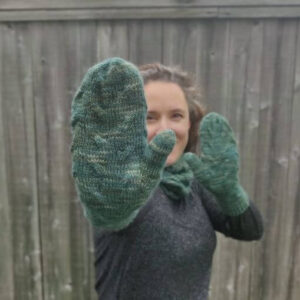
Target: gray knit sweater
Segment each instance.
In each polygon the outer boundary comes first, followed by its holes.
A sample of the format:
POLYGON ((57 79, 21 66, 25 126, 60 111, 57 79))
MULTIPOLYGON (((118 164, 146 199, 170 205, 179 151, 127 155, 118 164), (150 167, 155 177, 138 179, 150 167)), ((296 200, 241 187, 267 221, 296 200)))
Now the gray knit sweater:
POLYGON ((94 228, 96 280, 95 286, 100 300, 203 300, 207 299, 213 255, 216 247, 216 231, 221 232, 227 236, 242 240, 253 240, 261 238, 263 231, 262 216, 251 201, 250 206, 241 216, 230 217, 223 214, 211 193, 193 180, 191 193, 180 201, 169 200, 160 187, 156 189, 152 196, 142 208, 133 222, 123 230, 112 232, 94 228))

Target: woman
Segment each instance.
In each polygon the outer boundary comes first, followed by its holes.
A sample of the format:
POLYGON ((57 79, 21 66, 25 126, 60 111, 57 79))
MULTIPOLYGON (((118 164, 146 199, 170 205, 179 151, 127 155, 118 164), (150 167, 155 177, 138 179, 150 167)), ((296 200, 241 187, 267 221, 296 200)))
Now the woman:
POLYGON ((197 102, 197 93, 186 74, 158 64, 141 66, 139 71, 134 65, 120 58, 111 58, 89 69, 72 102, 72 172, 84 211, 94 228, 96 262, 96 289, 100 300, 116 299, 127 300, 207 299, 212 259, 216 244, 216 231, 240 240, 253 240, 261 238, 263 230, 261 216, 239 183, 238 176, 238 152, 232 131, 226 120, 218 114, 212 113, 203 118, 200 129, 201 141, 201 156, 196 155, 198 128, 204 112, 197 102))

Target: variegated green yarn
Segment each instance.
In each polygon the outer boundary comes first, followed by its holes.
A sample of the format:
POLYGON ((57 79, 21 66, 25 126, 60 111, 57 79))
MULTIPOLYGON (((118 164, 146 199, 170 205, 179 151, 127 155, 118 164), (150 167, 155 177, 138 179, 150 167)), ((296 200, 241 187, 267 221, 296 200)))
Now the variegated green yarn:
POLYGON ((132 221, 159 183, 167 156, 171 152, 176 141, 174 131, 167 130, 159 134, 148 144, 147 140, 146 121, 147 108, 144 93, 143 81, 137 68, 132 64, 118 57, 108 59, 90 68, 84 77, 82 82, 72 101, 72 115, 71 119, 72 135, 72 174, 75 180, 76 188, 83 206, 85 215, 94 226, 117 230, 125 227, 132 221))
POLYGON ((163 171, 160 186, 166 195, 172 200, 179 201, 186 197, 191 191, 191 185, 194 178, 193 172, 186 161, 182 155, 175 163, 171 165, 166 167, 163 171))
POLYGON ((227 120, 222 116, 216 113, 210 113, 204 117, 201 123, 199 132, 200 136, 200 144, 201 154, 199 158, 196 154, 188 153, 183 156, 193 171, 195 176, 200 183, 214 194, 220 205, 225 213, 232 216, 241 214, 248 208, 249 204, 248 196, 239 182, 238 171, 239 173, 239 155, 234 134, 227 120))

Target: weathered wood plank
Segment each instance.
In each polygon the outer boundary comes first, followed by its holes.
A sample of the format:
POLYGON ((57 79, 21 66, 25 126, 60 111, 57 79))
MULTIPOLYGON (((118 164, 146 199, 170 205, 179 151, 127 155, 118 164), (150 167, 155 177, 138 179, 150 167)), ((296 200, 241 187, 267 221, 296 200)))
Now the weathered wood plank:
POLYGON ((98 61, 100 61, 110 57, 114 57, 116 56, 121 57, 127 60, 129 56, 128 31, 128 25, 126 21, 102 21, 97 23, 97 57, 98 61))
POLYGON ((252 199, 255 192, 255 182, 256 156, 260 154, 257 151, 257 140, 259 120, 259 108, 261 84, 261 67, 263 43, 263 24, 261 20, 260 22, 252 22, 247 53, 248 58, 245 76, 246 76, 246 83, 244 91, 244 96, 242 118, 240 124, 242 133, 241 135, 240 148, 241 158, 242 156, 240 174, 243 185, 252 199))
POLYGON ((2 87, 5 75, 3 71, 3 66, 5 58, 4 56, 3 45, 5 25, 0 25, 0 97, 0 167, 0 200, 1 198, 0 207, 0 239, 1 243, 0 252, 0 298, 4 300, 11 300, 15 299, 14 294, 14 290, 13 257, 12 253, 13 245, 13 239, 11 227, 12 220, 11 219, 10 204, 8 190, 8 185, 7 170, 9 162, 9 157, 7 143, 7 136, 5 131, 6 127, 5 120, 5 113, 3 109, 4 105, 4 101, 2 87))
POLYGON ((223 7, 219 8, 218 13, 218 18, 295 18, 300 16, 300 9, 299 5, 297 6, 278 6, 266 7, 268 6, 260 7, 261 6, 253 7, 223 7))
POLYGON ((272 175, 270 181, 271 195, 269 199, 268 206, 271 211, 268 217, 269 227, 268 245, 278 245, 271 248, 265 258, 268 265, 268 281, 265 293, 267 299, 276 298, 283 299, 287 299, 289 273, 291 269, 291 242, 293 238, 293 216, 294 214, 292 202, 288 189, 288 173, 290 146, 293 90, 294 84, 296 37, 296 21, 287 21, 282 23, 278 33, 279 43, 278 63, 276 72, 275 85, 274 101, 272 121, 272 146, 273 150, 270 157, 271 161, 270 171, 272 175), (285 205, 288 201, 289 205, 285 205), (274 287, 271 290, 270 286, 274 287))
POLYGON ((141 8, 134 7, 130 8, 92 8, 88 9, 84 8, 78 9, 73 9, 69 8, 65 9, 43 9, 38 10, 34 9, 30 10, 0 10, 0 22, 6 22, 11 21, 18 22, 23 21, 78 20, 112 20, 145 19, 178 19, 221 18, 219 19, 242 18, 295 18, 300 16, 300 5, 296 6, 254 7, 192 7, 188 6, 180 7, 159 7, 155 8, 151 7, 141 8))
POLYGON ((20 10, 16 11, 12 10, 6 10, 0 11, 0 21, 4 22, 7 21, 30 21, 67 20, 86 20, 91 19, 108 20, 137 19, 161 19, 169 18, 173 19, 182 18, 198 18, 200 17, 205 18, 218 17, 218 9, 214 7, 190 8, 186 7, 168 8, 155 8, 151 7, 147 8, 125 8, 103 9, 96 8, 94 9, 66 9, 58 10, 54 9, 40 10, 20 10))
POLYGON ((257 142, 255 177, 255 189, 253 199, 260 209, 264 219, 265 232, 263 240, 254 244, 251 256, 252 263, 251 266, 251 282, 249 299, 267 299, 263 293, 265 289, 269 289, 266 283, 267 267, 265 257, 269 252, 269 248, 273 245, 268 243, 269 229, 270 231, 268 215, 274 213, 270 208, 268 204, 268 200, 270 196, 270 182, 272 174, 270 172, 270 157, 272 149, 271 140, 272 126, 272 111, 275 88, 275 83, 278 39, 277 35, 279 28, 279 22, 276 20, 269 20, 264 22, 264 30, 263 51, 261 63, 262 65, 260 97, 258 137, 257 142))
MULTIPOLYGON (((8 247, 12 247, 11 257, 13 261, 14 289, 13 295, 17 299, 42 299, 42 277, 39 220, 39 207, 37 195, 37 183, 36 142, 34 116, 32 69, 28 40, 26 40, 28 26, 12 26, 2 27, 3 59, 2 95, 4 100, 2 104, 4 123, 5 140, 6 144, 5 150, 8 154, 6 168, 7 192, 9 203, 9 222, 7 230, 11 237, 8 247)), ((8 264, 11 259, 7 258, 8 264)))
POLYGON ((162 59, 162 21, 152 22, 147 20, 145 21, 134 21, 128 22, 129 51, 129 60, 133 62, 138 65, 141 64, 149 63, 158 61, 159 63, 162 59))
POLYGON ((84 1, 76 0, 54 0, 50 1, 44 0, 29 0, 25 2, 21 0, 16 0, 12 1, 8 0, 2 0, 0 4, 0 9, 47 9, 70 8, 74 8, 78 9, 104 7, 104 8, 115 7, 150 7, 157 6, 155 7, 174 6, 221 6, 219 7, 228 6, 272 6, 299 5, 299 0, 289 0, 285 1, 277 0, 193 0, 189 1, 171 0, 127 0, 125 4, 123 0, 88 0, 84 1))
POLYGON ((289 277, 287 281, 288 283, 287 299, 295 300, 298 299, 300 292, 300 136, 299 132, 300 126, 300 120, 299 116, 300 106, 300 61, 299 57, 300 53, 300 25, 298 20, 297 29, 297 43, 295 67, 294 93, 293 98, 291 121, 290 146, 290 150, 288 172, 287 187, 289 199, 290 216, 293 220, 291 222, 291 228, 289 233, 291 238, 290 242, 291 244, 291 250, 289 262, 290 264, 289 277))
MULTIPOLYGON (((260 154, 257 149, 258 139, 259 113, 260 102, 261 82, 262 72, 261 65, 263 50, 263 21, 255 22, 252 21, 251 24, 249 40, 247 52, 247 63, 245 75, 246 79, 246 83, 244 89, 244 100, 242 104, 242 114, 240 122, 241 139, 239 145, 241 157, 241 164, 240 174, 241 182, 251 199, 256 202, 254 198, 255 192, 255 184, 257 164, 257 158, 260 154)), ((252 264, 256 264, 256 262, 251 260, 255 244, 243 243, 239 243, 239 258, 236 273, 236 290, 235 295, 236 299, 249 299, 249 292, 254 280, 252 280, 251 268, 252 264)), ((257 295, 254 297, 257 299, 257 295)))
POLYGON ((195 44, 194 49, 195 52, 194 61, 189 60, 188 66, 194 73, 196 77, 195 77, 199 85, 200 91, 202 95, 202 100, 203 104, 208 106, 206 95, 206 87, 208 83, 208 65, 209 49, 208 44, 209 46, 210 37, 213 31, 213 26, 211 26, 212 22, 211 20, 200 21, 194 23, 195 29, 193 30, 194 34, 190 36, 193 38, 195 44), (193 64, 193 69, 191 68, 193 64))
MULTIPOLYGON (((208 111, 215 111, 225 115, 227 102, 228 93, 230 93, 230 86, 231 82, 229 77, 228 60, 230 57, 230 38, 231 34, 230 29, 230 23, 227 21, 214 21, 213 28, 209 42, 208 70, 207 77, 208 75, 206 90, 208 111)), ((238 242, 231 239, 226 239, 222 234, 217 234, 218 244, 214 257, 212 274, 210 299, 220 299, 233 300, 235 295, 235 276, 237 259, 238 255, 237 250, 238 242)))
MULTIPOLYGON (((76 212, 73 219, 76 220, 76 230, 74 230, 74 239, 77 239, 77 246, 81 249, 82 255, 78 255, 78 261, 82 260, 82 265, 78 264, 78 272, 80 272, 80 276, 77 276, 78 281, 73 284, 80 284, 84 282, 85 293, 82 297, 90 300, 97 299, 95 288, 95 276, 94 263, 95 259, 94 254, 94 246, 91 227, 87 220, 84 218, 81 205, 79 201, 78 195, 75 191, 74 186, 74 179, 72 178, 71 180, 73 188, 71 193, 74 193, 74 197, 76 212), (81 239, 77 238, 81 235, 81 239)), ((79 22, 79 43, 77 43, 78 55, 76 60, 81 63, 77 66, 72 67, 78 70, 74 79, 70 78, 69 82, 73 87, 77 89, 84 75, 89 68, 100 61, 99 55, 100 51, 99 46, 99 23, 92 21, 88 22, 79 22)), ((69 165, 71 168, 71 154, 69 160, 69 165)), ((71 117, 71 111, 69 110, 67 115, 71 117)), ((71 108, 71 103, 69 101, 68 109, 71 108)), ((73 93, 71 98, 67 99, 70 101, 75 93, 73 93)), ((76 297, 75 292, 74 295, 76 297)))
MULTIPOLYGON (((223 58, 219 61, 220 65, 220 79, 219 86, 215 80, 215 89, 223 90, 219 100, 219 106, 223 108, 223 113, 229 120, 236 134, 238 141, 242 144, 241 133, 242 114, 244 98, 244 91, 247 80, 246 74, 248 55, 250 44, 251 22, 242 22, 235 21, 227 24, 227 37, 222 46, 217 53, 218 57, 223 54, 223 58)), ((238 275, 241 274, 241 279, 248 267, 248 261, 241 261, 240 243, 226 238, 222 235, 218 235, 218 246, 214 260, 212 278, 212 288, 211 299, 238 299, 237 295, 240 288, 238 281, 238 275)), ((247 298, 247 289, 244 289, 242 299, 247 298)))
MULTIPOLYGON (((249 125, 245 134, 243 128, 245 123, 252 125, 253 119, 257 118, 258 105, 259 97, 258 93, 260 85, 259 86, 260 61, 262 49, 262 25, 256 26, 256 23, 250 22, 231 21, 228 29, 229 33, 228 42, 224 42, 223 47, 218 51, 224 53, 224 57, 220 67, 220 73, 223 74, 219 87, 215 82, 215 88, 222 90, 222 102, 218 107, 224 107, 224 113, 228 118, 235 132, 239 142, 241 155, 241 170, 240 174, 242 183, 250 195, 253 195, 254 189, 251 170, 247 169, 243 167, 243 162, 247 162, 248 156, 255 156, 255 152, 243 151, 245 144, 251 143, 255 146, 257 138, 255 127, 249 125), (251 119, 245 118, 243 110, 245 109, 245 103, 249 103, 255 107, 251 119)), ((211 299, 249 299, 251 261, 250 259, 253 245, 241 243, 237 243, 227 239, 220 235, 219 237, 219 246, 217 249, 213 270, 211 299)))
POLYGON ((187 71, 194 80, 203 97, 199 100, 204 107, 210 106, 207 100, 205 88, 207 85, 208 59, 209 51, 208 46, 208 42, 212 33, 212 21, 210 20, 200 21, 191 20, 179 21, 167 20, 163 22, 163 55, 162 62, 167 65, 173 66, 177 66, 184 71, 187 71))
POLYGON ((209 21, 203 21, 201 22, 193 20, 188 20, 172 21, 168 20, 163 22, 163 55, 162 62, 167 65, 171 66, 176 65, 180 62, 180 68, 190 73, 196 80, 200 86, 203 86, 205 82, 205 76, 207 69, 207 58, 208 52, 206 47, 210 32, 209 30, 211 22, 209 21))
POLYGON ((224 99, 224 95, 227 95, 228 81, 227 72, 226 67, 227 63, 229 36, 230 33, 229 28, 229 21, 223 21, 215 20, 213 23, 213 31, 209 43, 209 47, 208 66, 209 70, 207 75, 208 77, 207 85, 205 88, 208 101, 209 105, 209 110, 214 111, 221 113, 225 112, 226 105, 226 101, 224 99))
MULTIPOLYGON (((296 165, 298 168, 298 173, 293 180, 297 187, 294 198, 295 199, 294 214, 294 235, 292 241, 291 263, 292 267, 290 271, 288 285, 288 299, 297 300, 299 296, 300 278, 300 221, 299 223, 300 218, 299 214, 300 210, 300 200, 299 202, 300 196, 300 160, 298 155, 298 161, 296 165)), ((300 102, 298 97, 298 103, 292 108, 299 109, 299 104, 300 102)), ((298 124, 299 127, 299 121, 298 124)))
MULTIPOLYGON (((242 136, 243 112, 243 107, 245 99, 245 88, 247 84, 247 65, 249 54, 249 49, 251 45, 251 31, 253 22, 248 20, 241 22, 238 20, 230 21, 230 31, 228 56, 226 66, 227 70, 226 74, 227 86, 227 94, 223 96, 223 101, 225 101, 224 112, 230 122, 239 143, 239 149, 243 141, 242 136)), ((245 158, 241 154, 241 163, 245 158)))
MULTIPOLYGON (((87 299, 95 299, 94 282, 94 254, 90 227, 82 212, 82 208, 75 190, 73 178, 71 176, 71 156, 66 153, 66 160, 65 164, 66 170, 69 170, 69 176, 65 178, 70 193, 69 197, 70 207, 70 246, 72 291, 72 298, 87 299)), ((96 40, 97 26, 95 21, 90 22, 80 22, 65 24, 64 29, 66 54, 65 63, 67 76, 66 83, 66 89, 68 93, 66 97, 64 111, 65 117, 68 122, 65 122, 66 135, 64 141, 66 148, 70 148, 71 137, 68 131, 71 114, 71 101, 75 93, 84 74, 90 66, 96 63, 96 40)), ((56 71, 60 74, 60 68, 56 71)))
MULTIPOLYGON (((74 28, 72 23, 66 24, 59 23, 37 26, 32 25, 32 55, 34 71, 36 116, 38 165, 40 210, 44 279, 44 299, 73 299, 77 296, 83 298, 90 293, 89 282, 83 280, 88 278, 89 266, 86 265, 88 252, 86 232, 83 225, 83 220, 78 219, 78 214, 81 210, 74 192, 74 188, 71 177, 69 145, 70 141, 70 103, 75 90, 73 79, 80 74, 73 65, 80 66, 80 61, 76 61, 78 48, 74 46, 79 44, 77 32, 74 28)), ((94 46, 83 44, 86 50, 94 46)), ((88 51, 84 54, 89 55, 88 51)))

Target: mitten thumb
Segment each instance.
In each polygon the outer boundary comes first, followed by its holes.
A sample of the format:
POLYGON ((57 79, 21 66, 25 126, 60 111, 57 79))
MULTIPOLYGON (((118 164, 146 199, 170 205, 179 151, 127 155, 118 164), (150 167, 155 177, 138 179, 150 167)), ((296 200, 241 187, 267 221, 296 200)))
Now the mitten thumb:
POLYGON ((202 169, 202 162, 200 158, 195 154, 190 152, 188 152, 183 155, 184 160, 188 163, 188 164, 192 171, 196 177, 200 174, 198 174, 202 169))
POLYGON ((151 140, 146 149, 146 156, 148 161, 150 165, 155 166, 156 166, 160 169, 161 169, 163 165, 164 165, 169 154, 171 153, 176 142, 176 136, 173 130, 169 129, 158 134, 151 140))

